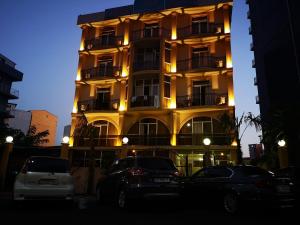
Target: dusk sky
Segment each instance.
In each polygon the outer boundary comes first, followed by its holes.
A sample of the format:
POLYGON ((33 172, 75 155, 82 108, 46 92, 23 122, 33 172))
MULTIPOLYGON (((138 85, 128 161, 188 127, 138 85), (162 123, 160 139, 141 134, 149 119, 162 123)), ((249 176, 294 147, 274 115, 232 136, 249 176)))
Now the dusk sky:
MULTIPOLYGON (((20 98, 16 101, 18 109, 28 110, 39 109, 47 110, 57 116, 59 120, 57 135, 57 145, 61 142, 63 127, 71 122, 71 113, 75 89, 75 81, 78 62, 78 52, 82 30, 76 24, 78 15, 101 11, 107 8, 133 4, 133 0, 42 0, 0 0, 0 25, 1 29, 0 40, 0 52, 17 64, 17 69, 24 73, 23 81, 12 86, 20 91, 20 98)), ((256 72, 250 67, 254 55, 250 50, 251 37, 248 33, 249 22, 247 18, 248 7, 243 0, 235 0, 232 21, 232 46, 236 110, 236 115, 240 116, 243 112, 252 112, 257 115, 259 113, 259 109, 255 102, 257 91, 252 82, 256 72)), ((242 141, 244 156, 248 156, 248 144, 258 143, 258 135, 254 128, 248 130, 242 141)))

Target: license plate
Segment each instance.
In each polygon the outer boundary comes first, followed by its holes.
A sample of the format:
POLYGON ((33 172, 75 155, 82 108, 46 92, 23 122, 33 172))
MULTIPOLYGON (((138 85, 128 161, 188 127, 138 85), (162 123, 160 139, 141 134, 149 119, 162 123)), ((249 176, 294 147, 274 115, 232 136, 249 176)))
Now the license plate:
POLYGON ((290 187, 287 185, 279 185, 276 187, 278 192, 283 193, 289 193, 290 191, 290 187))
POLYGON ((168 178, 154 178, 154 182, 161 183, 166 183, 170 182, 170 179, 168 178))
POLYGON ((56 180, 49 180, 43 179, 45 180, 39 180, 39 184, 44 185, 57 185, 58 184, 56 180))

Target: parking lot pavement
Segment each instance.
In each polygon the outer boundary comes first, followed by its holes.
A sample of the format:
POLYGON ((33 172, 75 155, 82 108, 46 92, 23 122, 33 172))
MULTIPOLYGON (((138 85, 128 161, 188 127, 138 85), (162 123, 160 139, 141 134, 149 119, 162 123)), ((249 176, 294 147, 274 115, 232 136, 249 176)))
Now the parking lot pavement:
POLYGON ((180 204, 176 201, 152 202, 137 202, 131 210, 122 210, 118 209, 112 204, 97 205, 93 197, 80 196, 76 201, 77 205, 64 202, 44 201, 36 201, 30 202, 20 205, 16 205, 9 199, 0 199, 0 216, 2 221, 8 221, 13 224, 18 223, 23 223, 25 219, 32 224, 41 224, 41 220, 45 224, 58 224, 65 223, 70 224, 91 225, 95 224, 102 225, 117 225, 121 224, 140 225, 178 225, 176 224, 184 225, 206 223, 215 224, 219 223, 232 225, 237 224, 253 225, 254 224, 270 224, 274 225, 281 224, 290 225, 298 224, 295 211, 290 209, 271 211, 250 209, 238 215, 230 215, 226 213, 220 208, 201 206, 201 203, 191 206, 180 204))

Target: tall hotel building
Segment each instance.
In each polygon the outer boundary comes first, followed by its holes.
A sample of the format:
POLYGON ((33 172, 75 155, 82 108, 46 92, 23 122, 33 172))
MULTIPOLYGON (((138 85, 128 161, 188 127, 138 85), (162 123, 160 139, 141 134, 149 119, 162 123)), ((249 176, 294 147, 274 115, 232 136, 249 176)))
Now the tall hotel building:
POLYGON ((224 112, 234 116, 235 109, 234 105, 233 74, 231 51, 231 24, 232 0, 136 0, 133 5, 108 9, 102 12, 78 16, 78 24, 82 30, 82 35, 79 53, 79 63, 76 81, 76 90, 72 116, 71 141, 73 148, 88 150, 89 138, 78 134, 75 130, 80 129, 83 116, 89 124, 96 127, 97 135, 95 139, 96 150, 100 152, 113 152, 117 158, 133 154, 170 157, 183 173, 191 173, 202 167, 207 160, 212 164, 236 163, 236 148, 233 134, 223 127, 219 118, 224 112), (205 138, 208 145, 202 143, 205 138))

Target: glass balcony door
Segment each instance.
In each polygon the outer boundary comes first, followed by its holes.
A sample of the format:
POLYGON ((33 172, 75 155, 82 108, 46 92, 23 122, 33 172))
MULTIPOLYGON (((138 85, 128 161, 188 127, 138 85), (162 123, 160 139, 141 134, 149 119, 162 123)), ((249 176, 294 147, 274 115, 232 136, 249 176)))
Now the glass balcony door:
POLYGON ((108 88, 101 88, 97 90, 96 108, 96 109, 101 110, 109 109, 110 107, 110 89, 108 88))
POLYGON ((110 45, 114 45, 115 44, 114 41, 115 33, 114 29, 110 28, 105 28, 107 29, 103 30, 101 38, 101 41, 102 45, 106 46, 110 45))
POLYGON ((196 17, 198 18, 193 18, 192 21, 192 34, 197 34, 208 33, 208 22, 207 17, 196 17))
POLYGON ((99 75, 102 76, 112 76, 113 74, 113 61, 111 57, 107 57, 109 58, 100 58, 98 62, 99 68, 99 75))
POLYGON ((209 50, 206 46, 205 48, 193 48, 192 53, 192 69, 199 69, 204 68, 209 66, 209 50))
POLYGON ((198 106, 205 105, 209 103, 209 97, 210 89, 211 89, 209 81, 194 81, 193 84, 193 88, 192 105, 194 106, 198 106))

